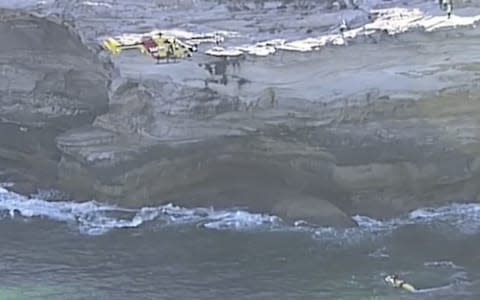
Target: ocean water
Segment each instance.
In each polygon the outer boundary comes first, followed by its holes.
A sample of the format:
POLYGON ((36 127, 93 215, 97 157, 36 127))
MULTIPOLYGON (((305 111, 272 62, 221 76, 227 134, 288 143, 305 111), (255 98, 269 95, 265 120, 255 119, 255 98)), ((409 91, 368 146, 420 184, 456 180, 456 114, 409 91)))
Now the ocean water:
POLYGON ((359 228, 342 230, 287 225, 274 216, 253 214, 240 210, 217 211, 209 208, 186 209, 170 205, 133 210, 96 203, 48 202, 41 199, 29 198, 1 189, 0 194, 0 265, 2 272, 0 279, 0 299, 286 299, 480 299, 480 204, 459 204, 433 209, 421 209, 397 219, 382 221, 356 216, 359 228), (417 287, 420 292, 413 294, 388 287, 383 281, 384 275, 397 273, 417 287))

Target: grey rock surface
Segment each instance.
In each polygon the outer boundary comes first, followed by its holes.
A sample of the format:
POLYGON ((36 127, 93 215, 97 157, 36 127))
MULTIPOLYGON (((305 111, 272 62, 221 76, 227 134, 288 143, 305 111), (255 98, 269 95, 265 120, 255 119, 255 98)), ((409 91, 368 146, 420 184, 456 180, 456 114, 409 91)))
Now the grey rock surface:
MULTIPOLYGON (((479 130, 480 102, 480 32, 478 28, 451 29, 432 33, 412 32, 394 37, 378 36, 343 47, 327 47, 321 51, 304 54, 285 52, 262 58, 248 56, 236 59, 213 58, 198 53, 191 59, 171 64, 155 64, 147 57, 129 53, 112 59, 117 71, 113 72, 107 58, 100 59, 79 43, 93 44, 97 36, 118 30, 129 31, 176 25, 178 21, 207 30, 241 28, 245 35, 262 35, 261 27, 279 28, 283 35, 304 33, 304 23, 288 20, 295 14, 324 23, 306 22, 318 31, 335 26, 334 12, 327 10, 328 4, 308 9, 296 7, 292 1, 265 1, 264 6, 253 7, 251 2, 228 1, 220 5, 207 1, 177 1, 175 6, 159 1, 154 3, 112 1, 110 9, 77 6, 71 9, 73 22, 81 38, 56 23, 19 13, 2 12, 1 34, 13 42, 0 45, 5 77, 0 80, 2 129, 11 138, 0 143, 0 159, 14 170, 27 170, 30 177, 21 179, 33 189, 37 183, 55 174, 46 184, 57 186, 79 200, 95 199, 133 207, 173 203, 186 206, 245 207, 252 211, 275 213, 289 220, 303 219, 316 224, 342 227, 355 225, 349 216, 359 214, 383 218, 395 216, 419 207, 440 205, 453 201, 477 201, 479 193, 480 155, 479 130), (41 29, 9 29, 25 18, 41 29), (285 28, 279 27, 272 15, 279 10, 285 28), (54 39, 49 40, 52 30, 57 30, 54 39), (21 39, 22 34, 39 38, 21 39), (28 53, 36 54, 27 64, 28 53), (162 12, 163 19, 152 17, 162 12)), ((47 9, 57 13, 65 7, 61 0, 47 9)), ((365 14, 355 10, 353 21, 361 22, 365 14)), ((275 37, 277 33, 266 32, 264 36, 275 37)))
POLYGON ((0 10, 0 35, 2 39, 0 46, 0 129, 2 136, 0 143, 0 158, 6 179, 15 179, 17 186, 24 186, 27 191, 31 190, 29 181, 56 183, 57 164, 62 154, 57 149, 55 142, 56 135, 69 129, 91 123, 97 115, 105 112, 108 107, 108 93, 110 78, 108 65, 99 61, 95 54, 84 46, 79 36, 70 28, 60 21, 49 20, 23 12, 10 10, 0 10))

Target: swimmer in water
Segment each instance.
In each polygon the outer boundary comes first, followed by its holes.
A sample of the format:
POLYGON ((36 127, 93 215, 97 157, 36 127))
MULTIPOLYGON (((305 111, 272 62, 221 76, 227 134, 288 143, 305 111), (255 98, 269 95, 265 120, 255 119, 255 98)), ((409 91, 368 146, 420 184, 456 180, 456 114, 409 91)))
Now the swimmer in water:
POLYGON ((415 292, 417 291, 416 288, 412 285, 408 283, 403 280, 399 279, 397 275, 389 275, 384 278, 386 283, 395 288, 400 288, 405 290, 409 292, 415 292))

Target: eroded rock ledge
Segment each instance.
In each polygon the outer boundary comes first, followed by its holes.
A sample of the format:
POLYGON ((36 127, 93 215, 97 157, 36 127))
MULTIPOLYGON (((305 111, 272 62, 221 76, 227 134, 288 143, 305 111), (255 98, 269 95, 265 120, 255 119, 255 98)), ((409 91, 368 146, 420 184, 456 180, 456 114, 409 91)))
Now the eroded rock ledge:
POLYGON ((9 136, 0 143, 1 163, 8 166, 6 173, 30 174, 18 181, 40 183, 61 188, 79 200, 95 199, 130 206, 157 205, 170 202, 185 206, 244 207, 254 211, 275 213, 289 220, 303 219, 320 225, 353 226, 351 215, 360 214, 378 217, 392 217, 418 207, 440 205, 450 201, 474 201, 478 199, 479 160, 480 72, 479 29, 430 33, 411 33, 387 40, 299 55, 286 52, 268 58, 228 60, 198 56, 191 60, 176 64, 152 66, 150 62, 131 56, 116 58, 121 76, 110 85, 110 69, 101 64, 67 29, 53 22, 19 13, 16 17, 2 18, 1 34, 14 40, 0 54, 4 67, 13 71, 2 82, 1 130, 9 136), (54 28, 65 37, 43 45, 43 39, 23 41, 18 36, 30 36, 29 29, 10 29, 25 18, 43 30, 54 28), (11 57, 24 57, 33 50, 36 60, 26 64, 11 57), (60 41, 64 50, 52 56, 52 44, 60 41), (17 75, 23 72, 25 81, 20 84, 17 75))
POLYGON ((39 17, 23 12, 0 9, 0 35, 2 40, 0 47, 0 161, 2 168, 2 180, 17 182, 16 187, 30 193, 38 184, 54 186, 57 180, 57 165, 61 155, 56 146, 55 139, 57 135, 69 129, 91 123, 98 114, 105 112, 108 107, 108 90, 110 78, 108 63, 101 62, 94 53, 83 45, 79 36, 68 26, 59 21, 39 17))

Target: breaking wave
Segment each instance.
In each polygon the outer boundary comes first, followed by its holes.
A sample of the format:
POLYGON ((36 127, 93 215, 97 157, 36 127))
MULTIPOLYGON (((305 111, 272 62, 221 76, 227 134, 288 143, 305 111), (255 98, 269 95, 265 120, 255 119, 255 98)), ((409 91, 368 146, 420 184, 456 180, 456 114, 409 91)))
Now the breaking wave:
POLYGON ((424 265, 425 267, 438 268, 457 269, 464 269, 451 261, 428 261, 430 262, 425 262, 424 265))
MULTIPOLYGON (((314 229, 314 237, 323 240, 328 240, 335 241, 336 244, 351 244, 369 239, 374 240, 379 237, 385 236, 400 228, 411 225, 437 225, 442 224, 455 231, 465 235, 475 234, 480 232, 480 204, 472 203, 466 204, 453 204, 446 206, 435 208, 423 208, 415 210, 402 217, 383 221, 359 215, 353 216, 354 221, 359 225, 355 228, 343 229, 324 228, 314 229)), ((387 255, 381 251, 377 253, 371 253, 370 256, 381 257, 387 255)))
POLYGON ((383 231, 386 229, 392 229, 407 225, 418 224, 443 223, 450 225, 465 234, 472 234, 480 231, 480 204, 472 203, 466 204, 453 204, 436 208, 423 208, 412 211, 407 216, 386 221, 380 221, 362 216, 355 216, 354 219, 359 225, 361 227, 367 228, 373 231, 383 231))
POLYGON ((184 208, 169 204, 156 207, 145 207, 138 209, 132 209, 104 204, 94 201, 79 203, 68 201, 48 201, 41 198, 57 194, 44 192, 27 197, 9 191, 0 186, 0 218, 43 218, 66 223, 75 227, 82 233, 90 235, 101 235, 111 230, 125 228, 135 228, 152 221, 158 222, 163 226, 187 224, 211 230, 276 230, 310 232, 317 238, 349 242, 386 234, 400 227, 413 224, 445 223, 466 234, 480 233, 480 204, 457 204, 436 208, 425 208, 416 210, 401 218, 382 221, 363 216, 353 216, 359 227, 347 229, 321 228, 313 227, 301 222, 297 222, 293 225, 288 225, 278 217, 265 214, 257 214, 238 209, 218 210, 211 208, 184 208))
POLYGON ((176 224, 194 224, 199 227, 211 229, 232 229, 239 230, 266 227, 272 228, 280 224, 280 219, 274 216, 250 213, 239 210, 216 210, 209 208, 200 208, 188 209, 169 204, 156 207, 146 207, 138 209, 129 209, 111 205, 107 205, 92 201, 80 203, 65 201, 47 201, 35 197, 29 198, 6 190, 0 187, 0 217, 11 217, 44 218, 78 226, 80 232, 91 235, 98 235, 103 234, 113 229, 138 227, 147 222, 157 220, 165 225, 176 224))

